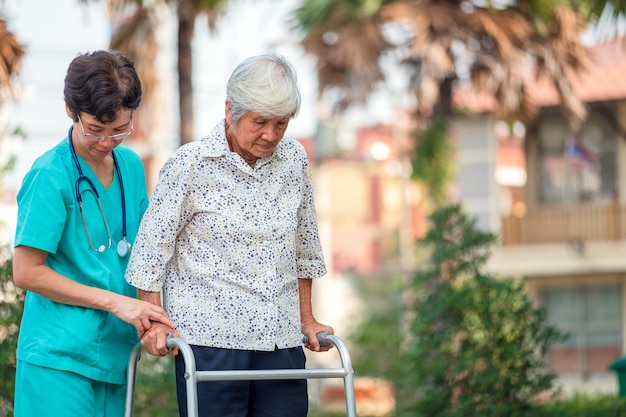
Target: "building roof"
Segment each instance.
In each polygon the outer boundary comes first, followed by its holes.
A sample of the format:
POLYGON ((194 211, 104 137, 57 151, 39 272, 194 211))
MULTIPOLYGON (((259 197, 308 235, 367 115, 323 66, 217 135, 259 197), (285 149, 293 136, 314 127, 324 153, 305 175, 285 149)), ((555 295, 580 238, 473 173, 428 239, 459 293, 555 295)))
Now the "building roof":
MULTIPOLYGON (((586 103, 618 100, 626 98, 626 51, 626 38, 622 37, 610 42, 606 42, 594 46, 591 50, 591 64, 588 70, 577 75, 572 75, 568 77, 572 83, 572 87, 577 96, 586 103)), ((529 85, 534 102, 540 106, 548 106, 560 104, 556 90, 546 82, 529 85)))
MULTIPOLYGON (((621 37, 614 40, 595 45, 590 50, 590 59, 591 63, 588 69, 578 74, 569 73, 568 77, 575 93, 583 101, 588 103, 619 100, 626 98, 626 45, 626 37, 621 37)), ((455 108, 466 108, 478 112, 491 112, 497 108, 497 103, 494 97, 484 91, 477 90, 469 84, 457 86, 454 93, 455 108)), ((554 86, 545 80, 530 80, 526 83, 532 103, 540 107, 556 106, 560 103, 560 99, 554 86)))

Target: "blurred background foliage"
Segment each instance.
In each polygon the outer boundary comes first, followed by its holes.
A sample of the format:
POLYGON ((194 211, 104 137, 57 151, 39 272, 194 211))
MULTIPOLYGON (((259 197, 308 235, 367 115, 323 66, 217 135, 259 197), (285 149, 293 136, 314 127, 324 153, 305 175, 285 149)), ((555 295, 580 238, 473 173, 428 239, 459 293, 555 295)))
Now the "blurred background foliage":
POLYGON ((141 355, 141 359, 137 365, 136 383, 134 389, 134 417, 169 417, 178 415, 178 408, 176 396, 174 362, 173 355, 168 355, 165 357, 155 357, 145 353, 141 355))

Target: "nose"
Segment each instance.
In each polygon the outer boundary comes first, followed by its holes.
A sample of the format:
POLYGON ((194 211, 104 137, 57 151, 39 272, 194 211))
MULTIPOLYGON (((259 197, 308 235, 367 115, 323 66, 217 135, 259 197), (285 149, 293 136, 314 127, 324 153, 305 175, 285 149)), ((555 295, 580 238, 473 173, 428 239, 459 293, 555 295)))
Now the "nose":
POLYGON ((104 148, 109 149, 113 149, 117 147, 121 142, 122 141, 117 141, 112 139, 109 137, 106 138, 101 140, 100 139, 99 144, 104 148))
POLYGON ((280 139, 280 135, 278 127, 273 125, 274 124, 268 124, 264 130, 262 136, 262 138, 266 140, 271 142, 276 141, 280 139))

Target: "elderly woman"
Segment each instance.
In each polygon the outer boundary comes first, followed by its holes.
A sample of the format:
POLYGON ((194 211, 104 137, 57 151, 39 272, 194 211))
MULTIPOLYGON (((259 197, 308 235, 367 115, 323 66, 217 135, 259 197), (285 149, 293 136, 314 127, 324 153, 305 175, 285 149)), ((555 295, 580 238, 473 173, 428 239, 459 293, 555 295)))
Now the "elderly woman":
MULTIPOLYGON (((304 149, 297 141, 283 137, 290 121, 298 112, 301 100, 295 70, 283 57, 269 54, 247 58, 235 69, 228 82, 224 118, 207 137, 178 149, 163 167, 150 204, 143 218, 126 274, 127 281, 139 289, 140 298, 159 305, 163 292, 164 308, 175 324, 175 329, 156 322, 142 338, 143 347, 153 355, 167 355, 165 338, 168 333, 184 338, 192 347, 199 370, 269 369, 300 369, 305 367, 302 334, 310 340, 304 347, 314 351, 329 350, 317 342, 316 333, 334 330, 314 319, 311 300, 312 280, 326 273, 317 227, 310 170, 304 149)), ((199 383, 199 415, 228 417, 273 416, 295 417, 307 415, 308 405, 306 380, 280 380, 276 381, 224 381, 199 383)), ((187 416, 183 359, 179 354, 176 358, 177 387, 180 416, 187 416)))

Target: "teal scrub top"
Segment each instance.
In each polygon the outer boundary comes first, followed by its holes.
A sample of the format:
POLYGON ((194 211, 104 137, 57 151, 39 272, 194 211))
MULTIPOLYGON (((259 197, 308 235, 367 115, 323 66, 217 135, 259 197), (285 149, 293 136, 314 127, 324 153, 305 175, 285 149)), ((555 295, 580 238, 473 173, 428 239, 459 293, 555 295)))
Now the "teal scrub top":
MULTIPOLYGON (((78 155, 82 171, 94 184, 99 194, 112 239, 111 248, 103 252, 97 252, 90 248, 77 201, 75 189, 78 172, 72 157, 69 145, 66 139, 36 160, 24 179, 17 196, 18 212, 15 246, 28 246, 48 252, 46 264, 55 271, 79 283, 134 297, 137 291, 124 280, 124 273, 129 257, 119 257, 116 251, 117 242, 122 239, 122 205, 117 171, 109 189, 105 188, 86 162, 78 155)), ((133 326, 104 311, 58 303, 29 291, 26 296, 23 316, 18 338, 17 359, 41 366, 75 372, 95 380, 117 384, 124 384, 129 353, 138 340, 137 332, 133 326)), ((114 151, 122 176, 125 196, 127 240, 133 244, 141 218, 148 204, 144 167, 138 155, 128 148, 118 146, 114 151)), ((80 187, 87 226, 94 246, 107 245, 107 233, 93 193, 83 191, 89 186, 82 180, 80 187)))

